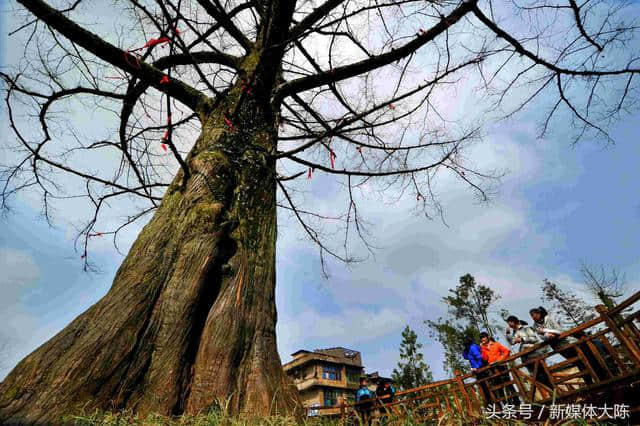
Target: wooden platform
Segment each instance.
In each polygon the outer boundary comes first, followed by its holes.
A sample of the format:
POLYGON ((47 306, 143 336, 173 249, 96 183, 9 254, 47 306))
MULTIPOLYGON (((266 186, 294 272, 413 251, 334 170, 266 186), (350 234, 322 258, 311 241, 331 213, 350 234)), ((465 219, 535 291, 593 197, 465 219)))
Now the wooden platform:
MULTIPOLYGON (((528 422, 579 419, 604 422, 618 421, 624 424, 640 424, 640 291, 609 311, 602 305, 597 306, 599 317, 564 333, 559 338, 571 336, 577 339, 575 343, 553 350, 545 342, 500 362, 486 367, 473 374, 457 374, 454 378, 399 392, 392 404, 378 404, 363 413, 374 421, 385 413, 389 419, 401 420, 411 417, 416 423, 440 422, 448 420, 472 424, 484 419, 520 419, 528 422), (522 355, 543 348, 549 349, 546 354, 527 360, 528 369, 521 361, 522 355), (560 351, 569 358, 560 355, 560 351)), ((357 404, 315 408, 315 413, 321 414, 323 410, 331 410, 347 423, 363 414, 357 404)))

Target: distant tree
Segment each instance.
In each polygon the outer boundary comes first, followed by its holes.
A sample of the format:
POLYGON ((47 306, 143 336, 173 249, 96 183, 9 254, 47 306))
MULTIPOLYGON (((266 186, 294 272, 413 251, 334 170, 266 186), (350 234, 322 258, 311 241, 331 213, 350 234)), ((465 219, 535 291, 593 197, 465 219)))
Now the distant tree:
POLYGON ((486 331, 493 336, 497 327, 489 318, 490 307, 501 297, 489 287, 477 283, 472 275, 466 274, 460 278, 459 285, 454 289, 448 291, 452 294, 442 298, 443 302, 448 305, 448 318, 439 317, 437 321, 428 320, 424 322, 430 330, 430 336, 436 339, 442 346, 444 350, 444 358, 443 365, 445 370, 452 373, 458 370, 463 372, 468 371, 468 364, 462 357, 462 352, 464 348, 464 343, 469 337, 476 342, 481 331, 486 331))
POLYGON ((620 275, 616 269, 614 268, 607 272, 604 266, 600 266, 599 271, 594 267, 587 265, 583 263, 580 268, 585 284, 592 295, 599 300, 609 309, 614 308, 617 304, 616 299, 622 297, 624 293, 625 279, 625 274, 620 275))
POLYGON ((402 333, 402 341, 400 347, 400 360, 398 363, 398 368, 393 370, 392 378, 397 385, 403 389, 409 389, 424 385, 433 381, 433 377, 429 365, 423 361, 423 354, 419 352, 422 344, 418 343, 416 333, 407 325, 402 333))
POLYGON ((469 367, 468 362, 462 358, 466 336, 470 336, 471 339, 476 342, 479 340, 479 330, 475 327, 471 326, 461 329, 460 325, 448 319, 446 321, 439 317, 438 321, 425 321, 430 329, 430 336, 438 341, 444 349, 444 353, 443 368, 452 374, 457 370, 463 372, 469 372, 469 367))
POLYGON ((460 277, 459 285, 453 290, 449 290, 453 295, 442 298, 450 307, 449 312, 453 315, 456 320, 467 320, 469 324, 485 331, 487 331, 492 336, 496 327, 490 323, 488 315, 488 307, 500 298, 491 288, 476 283, 475 278, 469 274, 460 277))
POLYGON ((561 289, 558 284, 544 278, 542 288, 543 295, 541 298, 543 302, 552 302, 552 309, 556 311, 567 323, 573 326, 578 326, 596 317, 596 314, 591 306, 590 306, 581 298, 572 292, 561 289))

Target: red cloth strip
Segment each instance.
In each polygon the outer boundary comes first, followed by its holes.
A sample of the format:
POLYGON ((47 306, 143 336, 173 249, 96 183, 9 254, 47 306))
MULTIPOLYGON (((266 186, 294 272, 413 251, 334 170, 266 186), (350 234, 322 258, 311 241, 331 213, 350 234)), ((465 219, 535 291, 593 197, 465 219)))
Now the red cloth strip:
POLYGON ((233 124, 225 115, 224 120, 224 122, 228 127, 231 130, 229 131, 234 131, 235 129, 233 124))

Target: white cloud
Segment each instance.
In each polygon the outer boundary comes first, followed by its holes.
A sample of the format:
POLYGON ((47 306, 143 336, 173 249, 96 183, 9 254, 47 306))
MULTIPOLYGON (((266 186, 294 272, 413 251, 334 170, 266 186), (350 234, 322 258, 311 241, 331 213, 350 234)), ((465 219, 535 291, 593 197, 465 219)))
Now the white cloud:
POLYGON ((20 300, 23 293, 34 285, 40 277, 40 271, 34 259, 26 252, 5 248, 0 248, 0 289, 0 323, 2 327, 0 331, 0 346, 5 353, 1 353, 0 374, 0 379, 8 372, 7 368, 15 364, 24 354, 18 353, 21 346, 32 337, 35 331, 41 344, 41 337, 36 316, 28 311, 20 300))
POLYGON ((404 324, 404 312, 392 309, 384 308, 378 310, 362 308, 348 308, 338 313, 330 314, 319 313, 311 308, 292 318, 287 316, 281 319, 279 331, 280 352, 285 360, 290 353, 301 348, 302 342, 315 347, 309 349, 325 346, 337 346, 356 347, 360 344, 373 341, 392 332, 404 324))
POLYGON ((0 272, 1 270, 0 281, 0 308, 4 308, 17 301, 21 291, 33 284, 37 281, 40 275, 39 268, 31 256, 25 252, 4 248, 0 248, 0 272))

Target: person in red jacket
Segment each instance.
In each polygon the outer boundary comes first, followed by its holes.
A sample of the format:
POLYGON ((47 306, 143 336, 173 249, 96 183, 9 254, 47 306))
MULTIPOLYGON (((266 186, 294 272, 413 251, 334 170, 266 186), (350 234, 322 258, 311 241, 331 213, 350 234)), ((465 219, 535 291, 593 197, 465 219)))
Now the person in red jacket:
MULTIPOLYGON (((511 381, 508 371, 508 367, 503 364, 496 365, 491 374, 497 374, 493 380, 492 386, 500 388, 497 391, 497 402, 504 404, 505 403, 511 404, 515 406, 520 404, 520 400, 516 395, 517 391, 512 384, 501 386, 503 383, 511 381)), ((508 358, 510 354, 510 350, 503 345, 496 341, 485 332, 481 332, 480 335, 481 350, 483 359, 490 364, 498 363, 508 358)))
POLYGON ((489 337, 488 333, 484 332, 480 334, 481 349, 482 353, 482 358, 490 364, 501 361, 509 357, 511 351, 503 345, 493 339, 494 338, 489 337))

